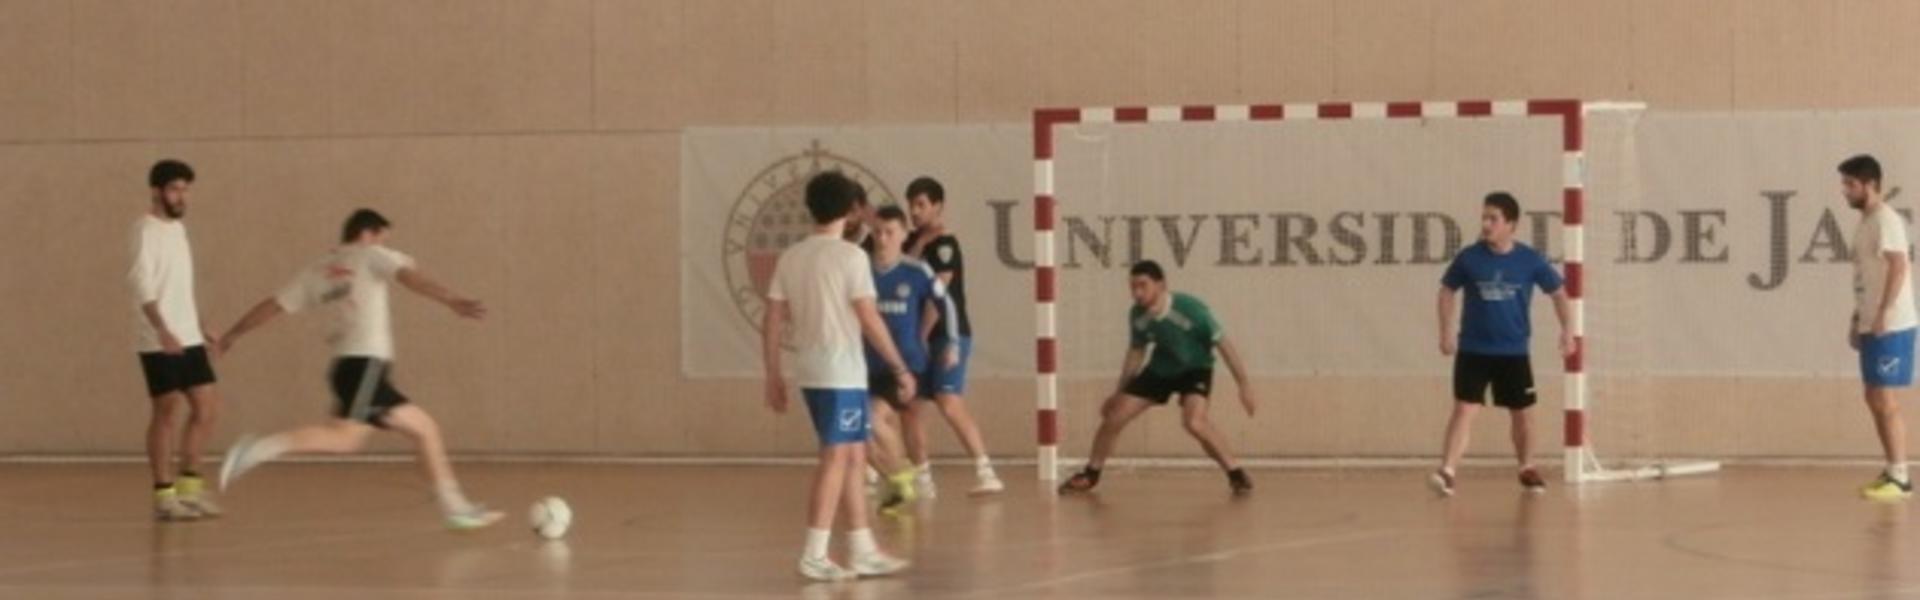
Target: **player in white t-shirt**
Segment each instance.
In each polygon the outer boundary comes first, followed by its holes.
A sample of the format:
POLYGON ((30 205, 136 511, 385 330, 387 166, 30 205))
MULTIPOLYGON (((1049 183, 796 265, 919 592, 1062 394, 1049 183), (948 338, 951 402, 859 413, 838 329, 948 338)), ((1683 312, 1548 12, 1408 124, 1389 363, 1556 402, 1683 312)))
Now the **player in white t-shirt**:
POLYGON ((821 445, 820 461, 813 481, 806 542, 799 564, 800 574, 813 580, 838 580, 895 573, 908 567, 906 562, 881 552, 869 527, 862 485, 869 428, 867 367, 862 342, 863 335, 895 374, 903 396, 912 394, 916 382, 892 342, 876 306, 876 294, 867 255, 843 237, 858 185, 839 172, 827 172, 815 176, 806 185, 805 202, 815 225, 810 236, 786 249, 779 258, 769 287, 762 331, 766 402, 777 414, 786 411, 788 399, 783 343, 793 351, 792 383, 800 387, 821 445), (850 530, 851 568, 842 567, 827 556, 836 511, 844 506, 850 530))
POLYGON ((303 270, 276 295, 259 303, 235 324, 221 340, 222 351, 229 349, 241 336, 282 314, 315 308, 327 311, 332 321, 328 340, 336 356, 329 375, 336 400, 334 420, 260 437, 244 436, 229 449, 220 477, 223 490, 253 467, 290 452, 348 453, 358 451, 376 428, 398 431, 413 440, 450 530, 486 528, 503 516, 467 500, 454 476, 436 421, 392 385, 389 378, 395 353, 388 292, 393 282, 444 305, 461 317, 480 320, 487 312, 479 301, 462 297, 428 278, 408 256, 383 245, 392 224, 377 212, 363 208, 350 216, 343 229, 343 244, 303 270))
POLYGON ((189 520, 220 515, 220 508, 212 501, 198 472, 199 459, 219 413, 220 401, 214 386, 216 379, 207 349, 218 341, 203 330, 195 296, 193 259, 184 224, 188 194, 195 175, 189 164, 171 159, 157 162, 148 173, 152 193, 149 209, 131 229, 132 262, 126 277, 133 294, 132 310, 138 353, 152 408, 145 442, 154 483, 155 515, 162 521, 189 520), (189 413, 177 447, 172 446, 176 420, 184 404, 189 413), (171 478, 177 458, 179 480, 171 478))
POLYGON ((1855 307, 1847 332, 1848 343, 1857 351, 1865 395, 1887 463, 1885 470, 1861 490, 1864 498, 1894 502, 1911 496, 1912 488, 1906 458, 1906 432, 1903 418, 1890 390, 1912 385, 1917 318, 1910 276, 1911 252, 1904 218, 1884 201, 1881 164, 1869 155, 1857 155, 1839 164, 1844 196, 1849 206, 1862 212, 1863 218, 1856 232, 1853 251, 1855 307))

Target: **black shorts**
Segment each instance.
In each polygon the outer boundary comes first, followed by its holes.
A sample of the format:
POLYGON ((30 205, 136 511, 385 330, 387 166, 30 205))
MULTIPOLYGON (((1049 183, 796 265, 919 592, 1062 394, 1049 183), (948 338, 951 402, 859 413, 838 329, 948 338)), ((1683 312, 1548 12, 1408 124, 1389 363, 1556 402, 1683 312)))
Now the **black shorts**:
POLYGON ((191 388, 215 383, 216 379, 209 357, 203 345, 185 347, 183 354, 171 355, 158 352, 138 354, 150 397, 157 397, 174 392, 184 392, 191 388))
POLYGON ((884 369, 869 369, 868 392, 871 397, 881 398, 894 408, 903 410, 908 408, 906 403, 900 392, 898 376, 890 370, 884 369))
POLYGON ((1529 356, 1512 356, 1482 355, 1462 352, 1456 356, 1454 371, 1454 398, 1461 402, 1486 404, 1487 390, 1491 387, 1494 404, 1507 409, 1518 410, 1529 408, 1537 402, 1529 356))
POLYGON ((408 398, 391 385, 389 378, 392 368, 392 362, 368 357, 342 357, 335 360, 331 368, 329 378, 336 400, 334 415, 339 418, 365 422, 380 428, 387 428, 386 415, 395 407, 408 403, 408 398))
POLYGON ((1144 399, 1155 404, 1166 404, 1171 399, 1177 396, 1181 398, 1190 395, 1210 397, 1213 374, 1212 369, 1197 369, 1170 376, 1161 375, 1145 370, 1136 375, 1123 389, 1124 394, 1144 399))

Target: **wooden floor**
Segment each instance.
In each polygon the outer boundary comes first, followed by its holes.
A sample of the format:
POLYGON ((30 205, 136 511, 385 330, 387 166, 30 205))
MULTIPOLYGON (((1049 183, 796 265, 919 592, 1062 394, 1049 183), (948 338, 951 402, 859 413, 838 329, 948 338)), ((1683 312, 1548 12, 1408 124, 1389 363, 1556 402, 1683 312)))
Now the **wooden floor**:
POLYGON ((971 476, 963 469, 940 472, 945 494, 908 517, 877 520, 881 542, 917 563, 904 577, 844 584, 806 584, 792 570, 802 536, 800 505, 808 470, 797 467, 667 467, 470 464, 463 469, 472 496, 512 510, 508 524, 475 534, 447 534, 408 464, 274 464, 257 471, 224 499, 232 514, 220 521, 185 524, 152 524, 138 465, 0 465, 0 598, 530 599, 535 598, 1571 598, 1920 598, 1920 532, 1908 505, 1875 505, 1852 496, 1870 473, 1842 468, 1738 469, 1699 479, 1597 486, 1576 494, 1559 485, 1542 496, 1523 496, 1504 469, 1468 472, 1455 499, 1434 499, 1412 470, 1256 471, 1257 494, 1233 500, 1218 473, 1192 470, 1114 471, 1094 496, 1059 498, 1037 490, 1030 471, 1006 471, 1011 490, 994 499, 960 496, 971 476), (545 493, 565 496, 579 513, 576 530, 563 542, 539 542, 526 530, 522 507, 545 493))

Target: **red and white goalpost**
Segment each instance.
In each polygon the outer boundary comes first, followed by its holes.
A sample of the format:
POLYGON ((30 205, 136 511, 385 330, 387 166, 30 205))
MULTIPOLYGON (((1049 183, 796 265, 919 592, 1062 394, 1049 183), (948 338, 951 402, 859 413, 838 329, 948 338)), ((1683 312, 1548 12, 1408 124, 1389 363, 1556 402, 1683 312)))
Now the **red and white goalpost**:
POLYGON ((1598 103, 1567 99, 1547 100, 1223 105, 1044 108, 1033 112, 1034 204, 1034 274, 1037 314, 1037 413, 1038 473, 1043 482, 1058 479, 1060 427, 1059 404, 1058 281, 1055 232, 1056 218, 1054 143, 1057 128, 1064 125, 1102 123, 1143 125, 1218 122, 1396 119, 1557 119, 1560 124, 1565 286, 1571 301, 1570 327, 1576 339, 1576 351, 1565 359, 1564 428, 1565 480, 1571 483, 1641 479, 1716 471, 1719 463, 1699 462, 1610 470, 1603 468, 1589 445, 1587 355, 1584 291, 1586 287, 1585 232, 1588 181, 1584 137, 1587 114, 1596 111, 1640 111, 1645 105, 1629 103, 1598 103))

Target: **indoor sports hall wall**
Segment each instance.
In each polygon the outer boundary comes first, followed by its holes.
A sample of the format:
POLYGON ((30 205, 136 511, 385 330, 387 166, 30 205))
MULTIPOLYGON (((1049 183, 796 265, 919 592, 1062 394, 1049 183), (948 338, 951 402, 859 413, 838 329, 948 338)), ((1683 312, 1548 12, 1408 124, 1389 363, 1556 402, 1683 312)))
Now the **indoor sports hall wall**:
MULTIPOLYGON (((1920 5, 1900 0, 1637 0, 990 1, 188 0, 120 1, 0 0, 0 204, 9 225, 0 252, 0 452, 126 454, 137 451, 146 411, 131 350, 124 233, 146 202, 143 173, 157 157, 182 157, 200 170, 188 218, 205 318, 222 328, 332 241, 347 210, 367 204, 398 223, 393 244, 415 255, 426 270, 492 304, 493 317, 476 326, 418 302, 400 302, 400 384, 439 415, 459 452, 651 455, 805 455, 812 445, 801 418, 766 414, 754 382, 686 378, 679 343, 713 324, 681 321, 682 237, 680 211, 682 132, 701 127, 954 125, 1023 122, 1033 106, 1556 96, 1641 100, 1664 112, 1920 107, 1920 71, 1903 42, 1920 22, 1920 5)), ((1626 432, 1598 412, 1595 437, 1603 452, 1764 456, 1857 456, 1872 448, 1851 379, 1773 375, 1665 377, 1621 408, 1638 427, 1626 432)), ((1445 408, 1442 378, 1292 377, 1262 381, 1268 407, 1256 422, 1220 410, 1238 446, 1264 456, 1407 456, 1433 453, 1445 408)), ((219 440, 322 415, 324 351, 313 319, 298 319, 256 335, 218 366, 228 407, 219 440)), ((1031 451, 1031 381, 1004 377, 976 382, 973 400, 996 454, 1026 456, 1031 451)), ((1184 455, 1193 451, 1175 422, 1160 414, 1122 443, 1127 455, 1184 455)), ((1104 382, 1068 388, 1065 448, 1078 455, 1104 382)), ((1807 319, 1840 323, 1830 298, 1808 298, 1807 319)), ((993 335, 1030 337, 1025 321, 982 327, 993 335)), ((1487 418, 1480 449, 1498 450, 1500 425, 1487 418)))

